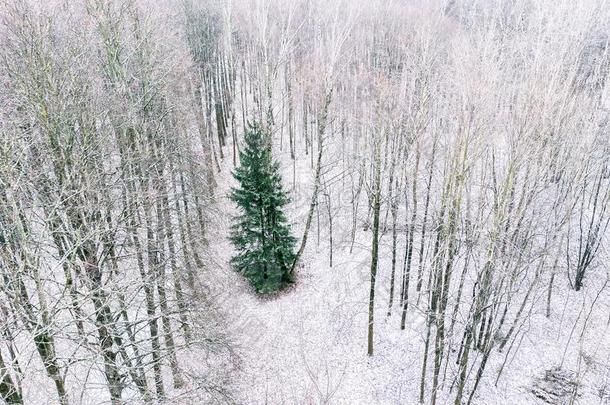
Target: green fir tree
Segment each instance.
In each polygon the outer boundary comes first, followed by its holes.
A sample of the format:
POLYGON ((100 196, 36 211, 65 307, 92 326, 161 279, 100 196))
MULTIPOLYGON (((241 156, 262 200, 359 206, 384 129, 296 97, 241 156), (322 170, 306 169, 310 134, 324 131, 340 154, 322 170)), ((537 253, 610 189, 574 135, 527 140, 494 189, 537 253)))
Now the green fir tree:
POLYGON ((282 188, 279 170, 279 163, 273 160, 269 134, 257 122, 249 124, 245 134, 245 146, 240 152, 240 165, 233 174, 240 186, 231 190, 231 199, 238 205, 240 212, 232 229, 230 238, 237 250, 237 254, 231 262, 235 270, 247 277, 257 292, 265 294, 277 291, 293 281, 290 269, 295 256, 294 251, 295 239, 291 234, 290 226, 282 209, 290 200, 282 188))

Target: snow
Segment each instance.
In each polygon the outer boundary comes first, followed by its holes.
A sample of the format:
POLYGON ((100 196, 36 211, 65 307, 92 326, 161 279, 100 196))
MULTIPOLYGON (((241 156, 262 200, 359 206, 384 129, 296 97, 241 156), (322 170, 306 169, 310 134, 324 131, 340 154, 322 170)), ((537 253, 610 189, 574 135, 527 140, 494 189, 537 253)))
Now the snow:
MULTIPOLYGON (((412 287, 406 329, 401 331, 397 287, 392 315, 386 317, 389 295, 388 291, 391 263, 391 236, 389 231, 382 235, 375 313, 375 351, 372 357, 366 355, 366 343, 371 233, 359 227, 353 253, 349 254, 350 207, 340 206, 334 219, 335 227, 334 266, 329 268, 327 227, 322 223, 318 242, 315 216, 304 258, 294 286, 272 297, 258 297, 242 277, 230 268, 231 245, 227 238, 227 223, 235 211, 226 194, 232 183, 228 158, 225 166, 217 181, 219 185, 211 228, 216 232, 209 242, 214 265, 210 267, 210 287, 215 293, 241 357, 241 366, 237 381, 237 402, 247 404, 417 404, 418 400, 425 332, 424 296, 420 300, 412 287)), ((556 365, 574 371, 584 383, 575 404, 608 403, 608 396, 601 397, 610 369, 606 364, 610 349, 607 334, 610 302, 606 294, 601 294, 589 316, 592 304, 604 280, 593 280, 583 292, 573 292, 559 275, 554 286, 553 311, 550 319, 545 318, 546 286, 537 290, 530 317, 525 316, 523 339, 517 339, 518 350, 511 348, 497 387, 495 381, 510 345, 501 354, 495 348, 473 403, 478 404, 542 404, 531 392, 534 381, 556 365), (590 358, 588 366, 580 352, 590 358)), ((307 155, 297 163, 298 192, 294 193, 288 216, 293 219, 295 236, 300 238, 306 214, 308 191, 312 176, 307 155)), ((453 404, 455 393, 449 390, 456 366, 450 363, 443 391, 439 395, 439 404, 453 404)), ((290 189, 292 164, 284 151, 281 155, 285 188, 290 189)), ((431 377, 426 380, 426 401, 429 400, 431 377)), ((402 259, 400 254, 397 260, 397 281, 402 259)), ((404 247, 404 236, 400 235, 398 248, 404 247)), ((431 375, 431 360, 427 375, 431 375)))

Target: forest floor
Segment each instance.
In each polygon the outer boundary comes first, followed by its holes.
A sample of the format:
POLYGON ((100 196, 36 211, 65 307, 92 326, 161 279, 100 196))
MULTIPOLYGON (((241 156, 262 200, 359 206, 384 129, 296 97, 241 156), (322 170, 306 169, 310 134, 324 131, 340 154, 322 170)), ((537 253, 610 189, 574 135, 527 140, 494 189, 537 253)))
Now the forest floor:
MULTIPOLYGON (((426 324, 423 312, 426 299, 412 288, 405 330, 400 331, 399 280, 403 252, 397 256, 395 297, 391 316, 387 316, 391 262, 391 234, 389 230, 382 235, 375 310, 375 351, 372 357, 366 355, 366 332, 370 275, 371 232, 358 228, 353 250, 350 254, 351 206, 337 207, 333 214, 334 224, 333 266, 329 265, 328 221, 323 218, 318 232, 315 215, 306 251, 294 286, 273 297, 258 297, 242 277, 231 270, 229 263, 233 250, 227 238, 228 225, 235 210, 227 195, 233 183, 230 160, 226 159, 226 166, 219 175, 212 229, 219 230, 209 241, 213 263, 210 267, 213 282, 210 286, 227 321, 229 332, 237 344, 241 359, 241 368, 237 390, 237 402, 247 404, 418 404, 426 324)), ((608 337, 608 317, 610 306, 607 291, 597 295, 607 279, 604 275, 593 277, 584 292, 576 293, 568 287, 565 275, 556 277, 551 317, 546 319, 546 285, 540 287, 532 305, 525 308, 525 321, 519 323, 520 337, 502 353, 494 349, 477 393, 473 399, 473 404, 545 404, 531 392, 536 380, 548 370, 560 366, 581 383, 575 403, 586 404, 609 404, 609 369, 610 343, 608 337), (584 348, 581 342, 595 342, 584 348), (580 305, 565 305, 574 300, 580 305)), ((300 238, 306 214, 311 171, 308 160, 297 161, 296 178, 303 193, 292 191, 293 200, 288 208, 288 217, 293 220, 295 237, 300 238)), ((457 365, 452 360, 444 372, 446 376, 439 404, 453 404, 456 389, 450 392, 457 365)), ((282 155, 285 187, 292 188, 293 168, 288 156, 282 155)), ((428 362, 425 403, 429 402, 432 354, 428 362)), ((398 251, 404 251, 404 234, 398 238, 398 251)), ((451 350, 457 350, 460 342, 449 342, 451 350)), ((474 280, 467 280, 467 298, 474 280)), ((457 326, 463 322, 463 315, 456 320, 457 326)), ((564 398, 558 398, 556 403, 567 403, 564 398)), ((470 371, 470 380, 474 379, 475 369, 470 371)), ((327 217, 321 208, 320 217, 327 217)))

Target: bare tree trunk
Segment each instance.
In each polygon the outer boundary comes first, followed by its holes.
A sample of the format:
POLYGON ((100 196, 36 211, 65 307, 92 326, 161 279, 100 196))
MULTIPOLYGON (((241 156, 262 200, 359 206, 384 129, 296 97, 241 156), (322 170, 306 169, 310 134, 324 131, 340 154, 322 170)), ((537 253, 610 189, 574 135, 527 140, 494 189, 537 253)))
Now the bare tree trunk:
POLYGON ((151 339, 151 346, 152 364, 154 372, 155 387, 158 400, 163 400, 165 396, 165 390, 163 382, 161 367, 161 348, 158 329, 156 306, 154 300, 154 292, 157 282, 156 272, 157 264, 157 252, 155 246, 155 238, 152 226, 152 219, 150 216, 150 207, 148 201, 144 207, 145 219, 147 248, 148 264, 148 274, 143 276, 144 287, 146 295, 146 309, 148 317, 148 323, 151 339))
POLYGON ((303 236, 301 244, 291 268, 290 272, 293 273, 298 264, 306 246, 308 234, 310 229, 313 215, 317 202, 319 186, 320 186, 321 165, 323 152, 323 136, 325 132, 329 112, 329 108, 332 98, 332 90, 329 90, 326 95, 318 123, 318 153, 314 179, 314 187, 311 198, 309 210, 306 222, 303 236))
POLYGON ((375 167, 373 197, 373 217, 372 240, 371 262, 370 273, 371 274, 369 296, 368 319, 367 348, 367 354, 372 357, 374 348, 374 314, 375 286, 376 280, 378 259, 379 239, 380 205, 381 196, 380 195, 381 190, 380 179, 381 166, 380 157, 380 148, 378 144, 379 140, 375 140, 375 167))
MULTIPOLYGON (((177 262, 174 232, 171 221, 169 198, 165 192, 162 199, 163 203, 163 210, 164 214, 163 218, 167 236, 167 240, 170 259, 170 266, 172 274, 173 286, 176 297, 176 302, 178 307, 180 323, 186 343, 188 344, 191 338, 191 334, 187 314, 186 304, 180 278, 180 270, 177 262)), ((171 172, 172 169, 170 165, 170 177, 172 177, 171 172)), ((174 195, 178 204, 178 201, 174 191, 174 195)), ((177 214, 180 207, 176 207, 177 214)))
POLYGON ((392 217, 392 255, 390 283, 389 300, 387 316, 391 316, 391 312, 393 304, 395 283, 396 256, 397 238, 397 215, 398 205, 396 201, 392 201, 391 213, 392 217))
POLYGON ((175 350, 175 346, 171 322, 169 317, 170 313, 169 306, 167 301, 166 284, 165 259, 164 248, 167 230, 164 227, 164 221, 162 211, 161 201, 158 200, 156 206, 157 217, 158 239, 156 243, 157 257, 158 262, 156 272, 158 278, 157 289, 161 311, 161 319, 165 345, 168 353, 169 361, 173 379, 173 384, 175 388, 180 388, 185 385, 179 368, 175 350))
POLYGON ((113 342, 113 338, 110 326, 112 322, 110 311, 106 304, 107 300, 106 295, 101 288, 96 286, 92 292, 92 299, 96 313, 96 324, 98 332, 98 337, 104 363, 105 374, 111 399, 112 405, 121 405, 122 401, 121 397, 123 387, 121 381, 121 376, 116 365, 116 354, 112 348, 113 342))
MULTIPOLYGON (((413 178, 412 199, 412 212, 410 224, 408 230, 406 249, 403 282, 403 304, 401 318, 401 330, 405 330, 406 315, 408 307, 410 281, 410 277, 413 249, 415 228, 415 224, 417 217, 417 180, 420 158, 420 151, 418 143, 416 154, 415 170, 413 178)), ((418 283, 421 283, 421 256, 420 258, 420 269, 418 277, 418 283)), ((406 196, 406 201, 409 199, 406 196)), ((419 255, 422 255, 421 250, 419 255)))
POLYGON ((325 185, 325 191, 324 195, 325 195, 327 209, 329 225, 329 267, 333 267, 333 219, 331 203, 331 192, 329 188, 325 185))
MULTIPOLYGON (((423 404, 424 400, 425 383, 428 357, 430 343, 431 331, 432 327, 435 323, 435 319, 439 292, 437 288, 439 274, 434 269, 430 271, 428 279, 428 288, 429 302, 426 317, 427 321, 426 334, 423 357, 420 384, 420 391, 419 402, 423 404)), ((439 215, 439 223, 434 248, 433 259, 433 263, 438 260, 442 234, 440 230, 441 224, 443 220, 444 214, 439 215)))
POLYGON ((431 185, 435 162, 435 157, 438 137, 435 137, 434 140, 431 159, 429 163, 430 165, 428 176, 426 195, 424 206, 424 214, 423 218, 421 236, 419 253, 418 274, 418 278, 416 290, 419 292, 421 291, 422 283, 423 262, 424 256, 424 250, 428 213, 431 191, 431 185))
POLYGON ((294 141, 294 112, 292 91, 292 87, 291 82, 292 78, 290 73, 291 69, 290 61, 287 61, 285 68, 285 78, 287 94, 288 112, 288 127, 289 139, 290 155, 292 160, 296 159, 295 158, 294 141))
POLYGON ((360 196, 364 179, 363 175, 359 170, 358 177, 358 184, 355 194, 353 188, 353 183, 352 186, 352 216, 351 239, 350 248, 349 252, 352 253, 355 241, 356 229, 357 225, 358 211, 360 196))
POLYGON ((23 400, 20 391, 13 381, 8 369, 3 360, 1 350, 0 351, 0 396, 8 405, 23 404, 23 400))
POLYGON ((551 274, 548 287, 547 293, 546 308, 546 312, 545 314, 547 318, 550 318, 551 312, 551 299, 554 280, 555 275, 554 270, 551 274))

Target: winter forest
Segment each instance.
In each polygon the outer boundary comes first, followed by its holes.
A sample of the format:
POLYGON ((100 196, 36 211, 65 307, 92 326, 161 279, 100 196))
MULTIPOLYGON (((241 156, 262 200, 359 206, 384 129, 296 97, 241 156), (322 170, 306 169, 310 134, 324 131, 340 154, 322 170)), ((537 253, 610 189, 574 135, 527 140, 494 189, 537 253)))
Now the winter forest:
POLYGON ((610 404, 610 1, 595 0, 0 0, 0 399, 7 404, 75 404, 416 405, 610 404))

